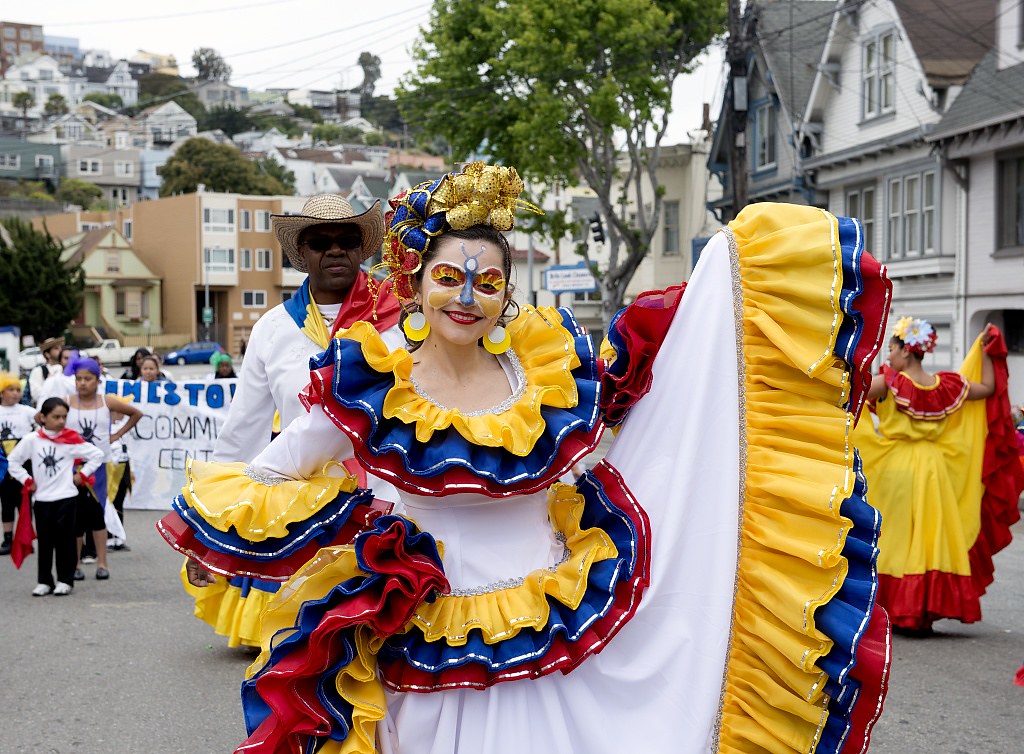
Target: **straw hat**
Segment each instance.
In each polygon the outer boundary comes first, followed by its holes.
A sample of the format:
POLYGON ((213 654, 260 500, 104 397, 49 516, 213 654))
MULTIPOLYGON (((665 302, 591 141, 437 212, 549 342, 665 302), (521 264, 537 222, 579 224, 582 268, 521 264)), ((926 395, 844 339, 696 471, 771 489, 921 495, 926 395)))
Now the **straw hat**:
POLYGON ((379 201, 361 214, 356 214, 350 203, 338 194, 319 194, 308 199, 298 215, 272 215, 274 232, 282 248, 287 254, 294 268, 303 272, 307 271, 305 260, 297 247, 298 237, 303 230, 316 225, 330 223, 350 223, 359 227, 362 234, 361 261, 366 260, 380 250, 384 232, 384 224, 379 201))
POLYGON ((41 352, 45 352, 55 347, 63 348, 65 341, 64 337, 57 336, 59 337, 51 337, 44 340, 39 347, 41 352))

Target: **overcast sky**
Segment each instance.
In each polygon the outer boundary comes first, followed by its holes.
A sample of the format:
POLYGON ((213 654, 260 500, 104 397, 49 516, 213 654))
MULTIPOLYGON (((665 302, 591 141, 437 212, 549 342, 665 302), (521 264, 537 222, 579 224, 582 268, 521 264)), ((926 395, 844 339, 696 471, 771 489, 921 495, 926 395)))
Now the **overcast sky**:
MULTIPOLYGON (((389 4, 363 0, 253 0, 249 3, 232 0, 193 0, 116 2, 112 0, 38 0, 34 3, 6 4, 2 20, 43 25, 45 35, 77 38, 82 49, 107 49, 114 58, 129 57, 138 50, 175 55, 183 75, 192 75, 191 54, 197 47, 211 47, 219 52, 233 69, 232 83, 254 89, 279 88, 354 88, 363 78, 357 62, 360 53, 367 50, 382 59, 382 76, 376 92, 389 94, 412 64, 410 47, 429 18, 430 0, 394 0, 389 4)), ((699 126, 703 101, 712 101, 712 118, 716 115, 722 78, 721 54, 717 49, 700 69, 677 84, 668 144, 685 140, 687 131, 699 126)))

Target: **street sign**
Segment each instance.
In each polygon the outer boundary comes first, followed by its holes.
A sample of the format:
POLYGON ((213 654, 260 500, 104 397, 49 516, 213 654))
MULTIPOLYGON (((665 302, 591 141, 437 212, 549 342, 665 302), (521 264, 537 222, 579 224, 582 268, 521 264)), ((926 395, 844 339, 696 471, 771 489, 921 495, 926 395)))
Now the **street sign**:
POLYGON ((592 292, 598 290, 597 281, 592 271, 584 261, 574 265, 555 265, 548 268, 544 271, 544 288, 552 293, 577 292, 592 292))
POLYGON ((202 322, 205 324, 211 324, 214 320, 214 312, 212 307, 202 307, 202 322))

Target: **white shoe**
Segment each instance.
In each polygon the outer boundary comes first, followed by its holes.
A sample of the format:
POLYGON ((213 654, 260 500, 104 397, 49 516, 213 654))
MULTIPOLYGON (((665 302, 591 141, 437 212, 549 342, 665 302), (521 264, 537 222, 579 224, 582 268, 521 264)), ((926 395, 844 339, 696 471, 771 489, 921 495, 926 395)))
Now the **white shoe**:
POLYGON ((92 556, 83 556, 80 561, 83 564, 93 564, 97 562, 96 557, 92 556))
POLYGON ((38 597, 41 596, 45 596, 51 593, 53 590, 48 584, 39 583, 32 591, 32 596, 38 597))
POLYGON ((72 590, 72 586, 66 583, 58 581, 54 589, 52 594, 60 596, 71 594, 72 590))

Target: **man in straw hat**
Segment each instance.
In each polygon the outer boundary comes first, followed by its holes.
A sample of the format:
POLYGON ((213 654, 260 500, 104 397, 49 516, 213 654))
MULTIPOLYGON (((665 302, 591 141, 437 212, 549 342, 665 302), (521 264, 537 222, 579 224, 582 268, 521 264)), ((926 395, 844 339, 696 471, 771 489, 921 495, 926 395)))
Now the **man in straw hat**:
POLYGON ((44 384, 49 377, 62 372, 63 368, 60 362, 60 356, 66 340, 62 337, 51 337, 44 340, 40 345, 40 351, 45 360, 42 364, 38 365, 31 370, 28 381, 31 399, 37 407, 41 402, 44 384))
MULTIPOLYGON (((238 387, 214 449, 213 460, 250 462, 270 440, 272 424, 278 432, 304 411, 297 396, 309 384, 309 358, 326 349, 334 332, 362 319, 374 323, 391 349, 406 343, 398 327, 399 305, 387 283, 375 298, 360 264, 380 251, 385 228, 379 202, 358 214, 347 200, 335 193, 312 196, 297 215, 272 215, 274 233, 294 269, 309 273, 302 285, 286 302, 271 309, 254 326, 246 346, 238 387)), ((278 585, 272 582, 213 579, 191 561, 188 566, 186 589, 196 601, 196 613, 234 645, 242 643, 259 646, 259 614, 278 585), (232 601, 237 602, 233 610, 224 609, 232 601)), ((385 486, 369 483, 380 496, 387 497, 385 486)), ((366 487, 365 475, 359 482, 366 487)))

